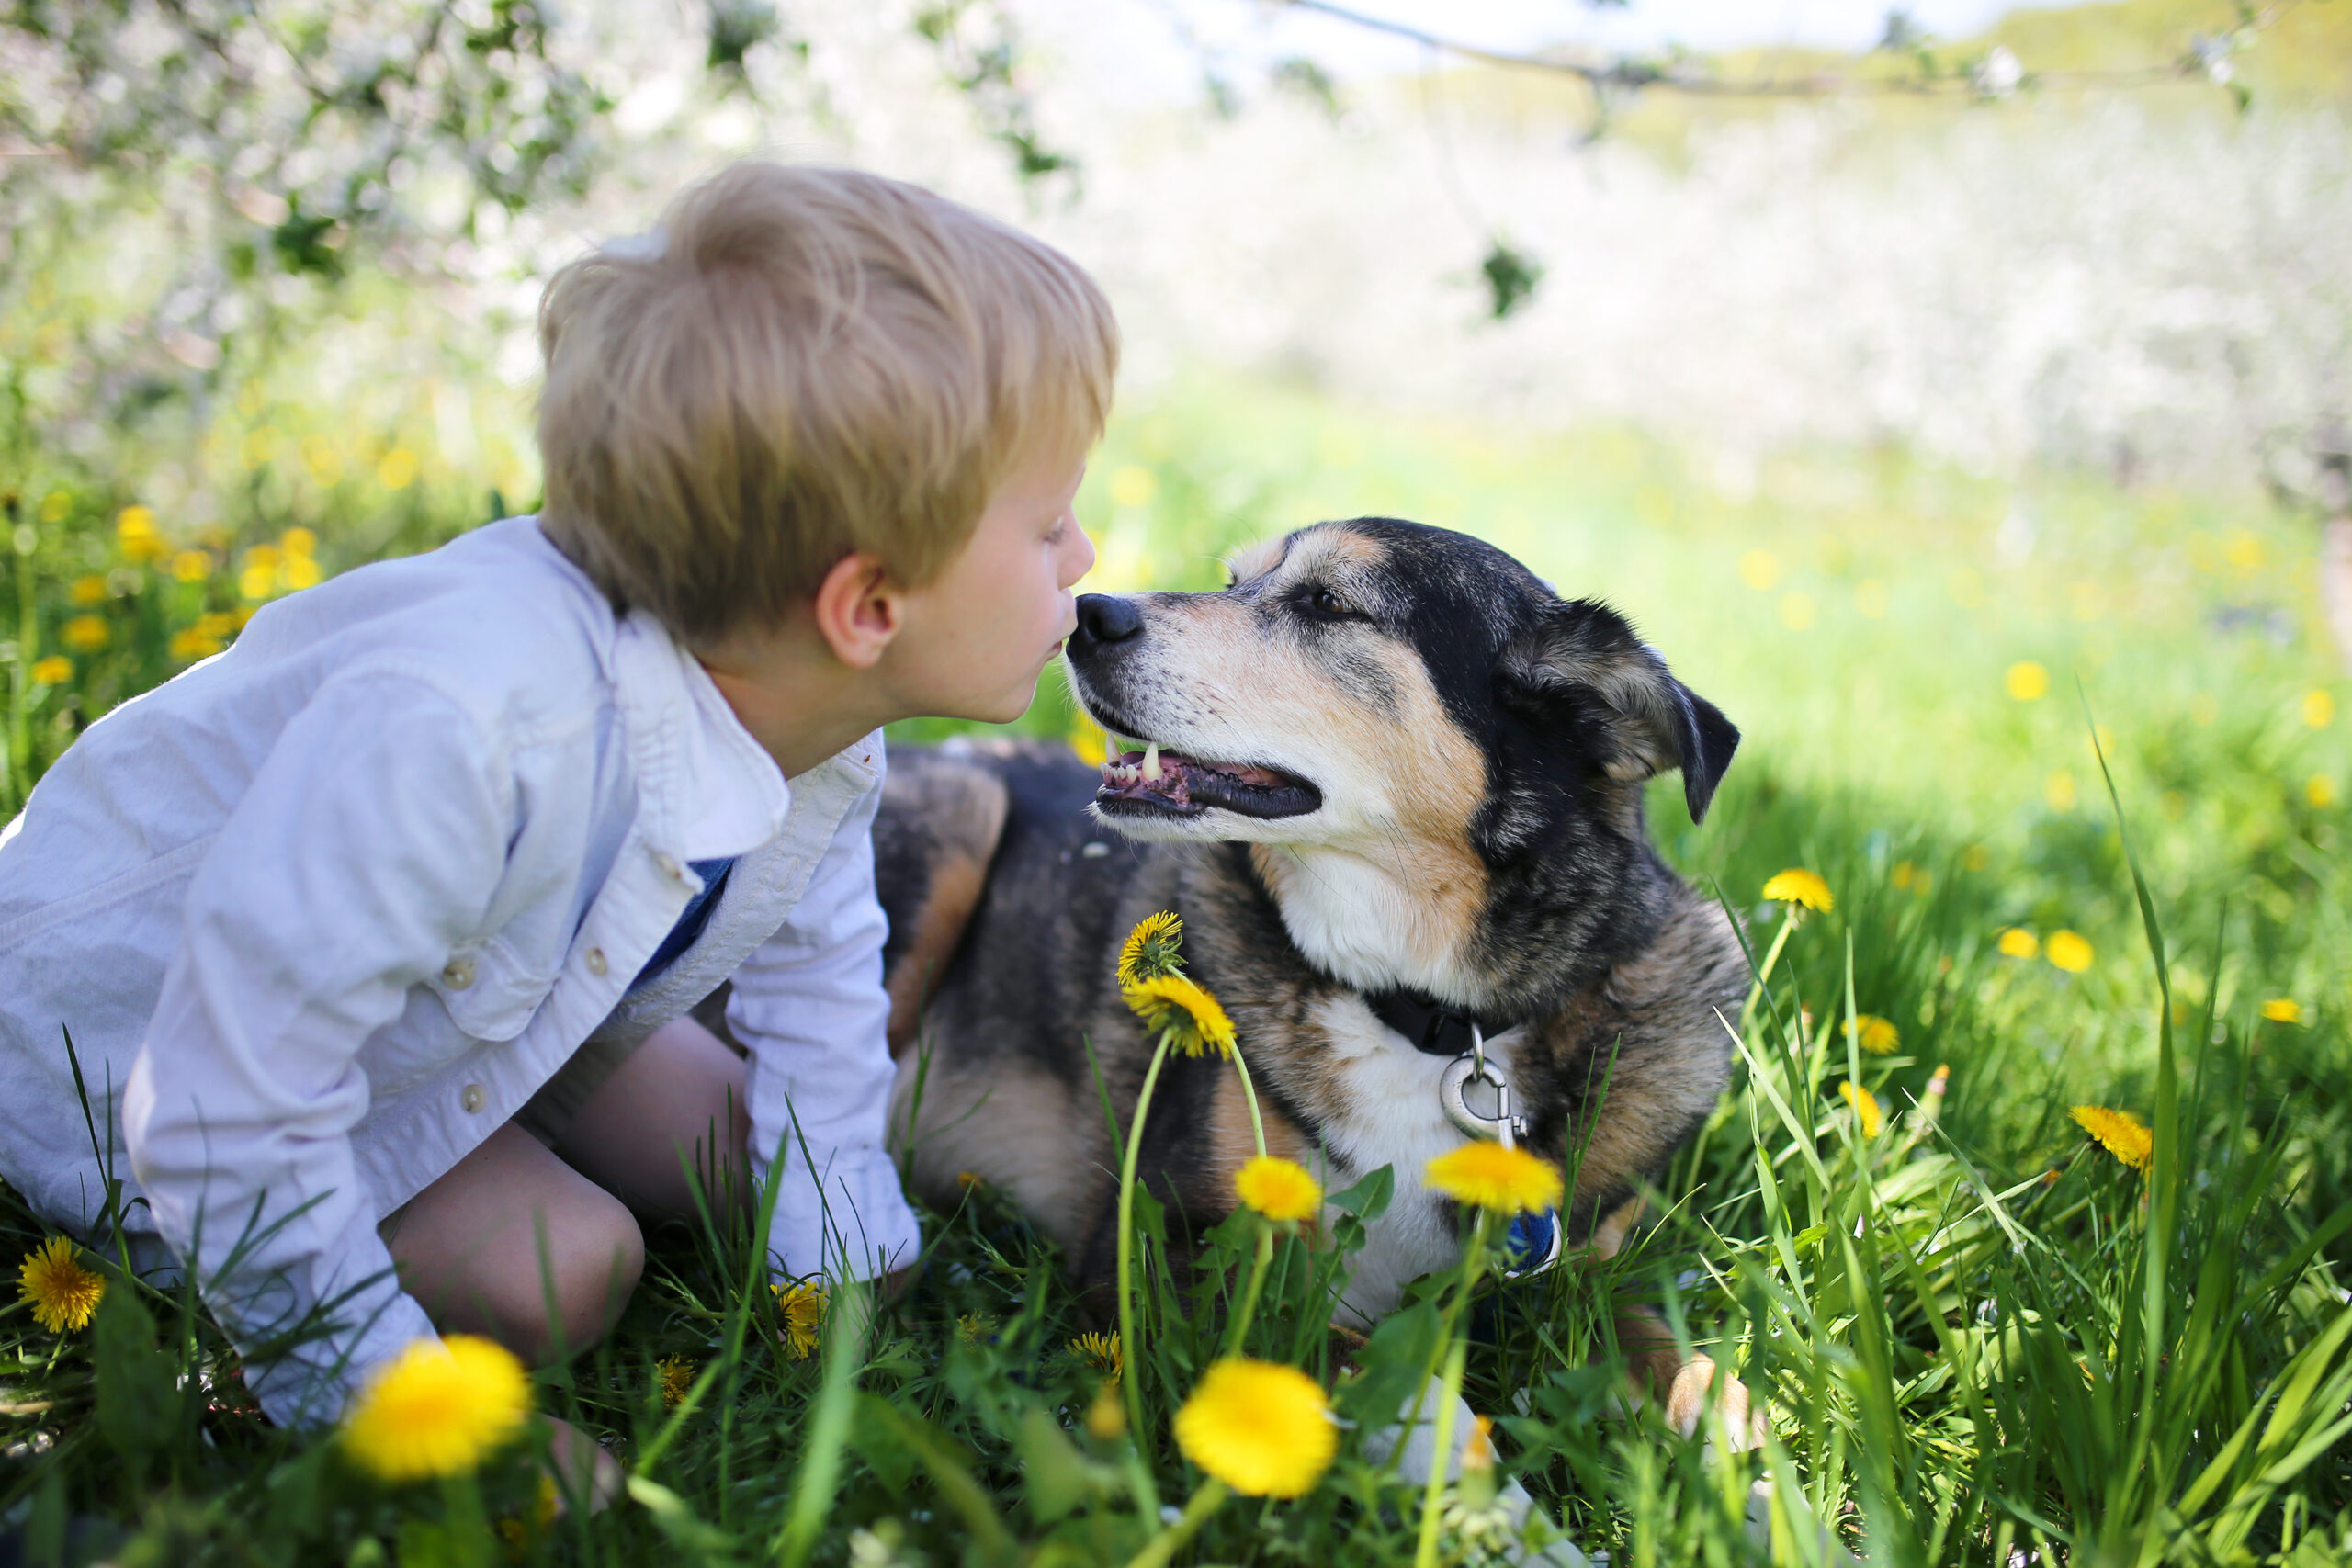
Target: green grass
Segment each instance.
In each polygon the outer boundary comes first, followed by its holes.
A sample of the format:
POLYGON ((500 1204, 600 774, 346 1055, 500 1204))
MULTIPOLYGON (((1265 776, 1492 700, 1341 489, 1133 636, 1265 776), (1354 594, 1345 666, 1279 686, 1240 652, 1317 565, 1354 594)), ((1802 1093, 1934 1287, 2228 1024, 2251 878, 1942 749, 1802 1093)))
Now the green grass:
MULTIPOLYGON (((1581 1545, 1621 1566, 1757 1561, 1745 1517, 1756 1461, 1715 1461, 1618 1401, 1607 1328, 1618 1300, 1644 1296, 1771 1398, 1779 1559, 1802 1562, 1820 1519, 1874 1563, 2333 1563, 2352 1552, 2352 1361, 2344 1228, 2352 1218, 2343 816, 2352 786, 2352 694, 2316 637, 2307 524, 2245 498, 2136 491, 2060 476, 2002 483, 1880 453, 1794 453, 1741 473, 1630 431, 1543 434, 1384 418, 1272 388, 1180 382, 1122 415, 1080 497, 1110 586, 1209 587, 1232 544, 1318 517, 1379 511, 1472 530, 1511 548, 1566 592, 1609 597, 1747 738, 1703 828, 1661 787, 1653 829, 1676 863, 1745 914, 1760 955, 1781 929, 1759 887, 1787 865, 1818 871, 1838 901, 1792 931, 1746 1030, 1733 1090, 1664 1181, 1639 1242, 1604 1269, 1562 1271, 1476 1305, 1465 1382, 1473 1408, 1495 1416, 1502 1461, 1581 1545), (2068 1111, 2086 1102, 2132 1110, 2156 1129, 2147 1179, 2087 1141, 2068 1111), (2007 929, 2081 933, 2095 956, 2080 974, 1996 947, 2007 929), (1893 1021, 1896 1048, 1863 1055, 1838 1024, 1857 1013, 1893 1021), (1869 1087, 1886 1124, 1866 1138, 1838 1086, 1869 1087), (2023 660, 2047 671, 2047 694, 2022 702, 2005 684, 2023 660), (2103 730, 2115 801, 2089 737, 2103 730)), ((1085 1562, 1125 1561, 1201 1481, 1169 1443, 1166 1418, 1216 1353, 1227 1275, 1173 1280, 1148 1260, 1129 1365, 1146 1413, 1138 1449, 1087 1431, 1100 1378, 1068 1344, 1084 1327, 1055 1256, 984 1190, 931 1221, 930 1266, 908 1299, 873 1314, 841 1292, 816 1359, 779 1353, 748 1229, 665 1232, 618 1333, 542 1383, 544 1405, 608 1435, 638 1477, 628 1505, 494 1539, 478 1519, 529 1516, 526 1460, 510 1455, 470 1488, 378 1489, 320 1440, 274 1432, 235 1409, 221 1342, 191 1301, 115 1286, 95 1329, 51 1337, 16 1308, 0 1320, 0 1517, 46 1562, 1085 1562), (699 1373, 690 1406, 664 1404, 654 1365, 672 1356, 699 1373)), ((482 513, 468 491, 373 488, 257 501, 198 582, 123 558, 112 518, 129 497, 65 489, 25 555, 10 720, 23 773, 45 763, 85 716, 171 672, 173 634, 236 604, 242 547, 310 525, 329 567, 440 535, 482 513), (54 684, 26 678, 75 613, 102 617, 107 642, 54 684), (75 606, 73 581, 96 574, 104 595, 75 606)), ((1359 1348, 1323 1333, 1322 1258, 1282 1244, 1250 1348, 1329 1376, 1350 1428, 1329 1476, 1296 1504, 1226 1503, 1179 1562, 1412 1562, 1420 1502, 1357 1446, 1440 1358, 1441 1280, 1359 1348)), ((30 1248, 40 1229, 13 1201, 0 1207, 0 1259, 30 1248)), ((1061 733, 1069 711, 1051 682, 1023 728, 1061 733)), ((1218 1233, 1219 1258, 1246 1265, 1255 1242, 1246 1219, 1218 1233)))

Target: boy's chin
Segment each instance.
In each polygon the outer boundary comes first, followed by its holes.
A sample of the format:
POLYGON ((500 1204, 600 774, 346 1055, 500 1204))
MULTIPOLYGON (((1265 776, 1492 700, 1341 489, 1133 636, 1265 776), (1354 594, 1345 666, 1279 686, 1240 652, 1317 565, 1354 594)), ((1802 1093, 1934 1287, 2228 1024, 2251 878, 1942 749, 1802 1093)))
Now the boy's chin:
POLYGON ((1034 684, 990 698, 968 697, 952 706, 942 705, 937 716, 990 724, 1009 724, 1022 717, 1033 704, 1036 691, 1034 684))

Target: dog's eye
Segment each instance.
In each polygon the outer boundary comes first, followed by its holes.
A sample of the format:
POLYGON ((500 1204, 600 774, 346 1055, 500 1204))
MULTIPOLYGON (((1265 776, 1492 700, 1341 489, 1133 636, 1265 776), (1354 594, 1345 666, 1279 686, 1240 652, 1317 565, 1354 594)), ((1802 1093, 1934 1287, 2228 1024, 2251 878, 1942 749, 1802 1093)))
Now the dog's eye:
POLYGON ((1360 612, 1328 587, 1319 587, 1309 591, 1303 596, 1302 604, 1310 614, 1322 618, 1344 618, 1356 616, 1360 612))

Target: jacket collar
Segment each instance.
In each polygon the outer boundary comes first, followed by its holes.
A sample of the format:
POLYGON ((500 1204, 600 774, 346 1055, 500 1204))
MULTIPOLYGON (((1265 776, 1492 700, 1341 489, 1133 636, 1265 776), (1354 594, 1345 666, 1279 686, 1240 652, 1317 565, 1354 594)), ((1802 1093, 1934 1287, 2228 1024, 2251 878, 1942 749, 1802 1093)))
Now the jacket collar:
POLYGON ((740 856, 775 840, 784 831, 792 793, 776 762, 742 725, 700 663, 650 615, 636 608, 617 614, 599 590, 535 525, 529 546, 594 604, 598 648, 610 684, 638 795, 638 816, 648 842, 684 862, 740 856))

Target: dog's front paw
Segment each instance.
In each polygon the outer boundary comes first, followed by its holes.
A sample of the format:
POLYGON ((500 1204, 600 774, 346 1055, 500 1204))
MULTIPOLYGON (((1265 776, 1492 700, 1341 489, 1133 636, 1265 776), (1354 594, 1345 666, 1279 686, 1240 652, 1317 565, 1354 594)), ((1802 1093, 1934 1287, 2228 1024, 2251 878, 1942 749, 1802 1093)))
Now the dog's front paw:
POLYGON ((1725 1376, 1719 1393, 1713 1387, 1719 1369, 1710 1358, 1695 1355, 1674 1373, 1667 1392, 1664 1415, 1676 1431, 1686 1438, 1696 1434, 1713 1404, 1719 1405, 1731 1452, 1746 1451, 1764 1446, 1768 1435, 1763 1409, 1740 1380, 1725 1376))

